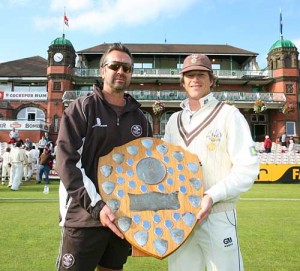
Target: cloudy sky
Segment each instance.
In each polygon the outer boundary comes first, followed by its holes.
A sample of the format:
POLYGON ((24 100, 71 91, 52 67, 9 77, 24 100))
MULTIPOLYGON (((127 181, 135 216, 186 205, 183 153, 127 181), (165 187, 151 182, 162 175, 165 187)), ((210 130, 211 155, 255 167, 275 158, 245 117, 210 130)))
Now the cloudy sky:
POLYGON ((0 25, 1 32, 0 63, 38 55, 47 58, 47 51, 49 46, 54 39, 61 36, 63 32, 72 43, 77 52, 106 42, 139 43, 197 44, 227 44, 260 54, 257 59, 261 68, 266 67, 266 57, 270 48, 280 37, 280 10, 282 10, 283 26, 283 38, 290 40, 300 49, 300 6, 299 0, 253 0, 249 1, 241 0, 169 0, 0 0, 0 25), (64 10, 69 22, 69 28, 64 23, 64 10))

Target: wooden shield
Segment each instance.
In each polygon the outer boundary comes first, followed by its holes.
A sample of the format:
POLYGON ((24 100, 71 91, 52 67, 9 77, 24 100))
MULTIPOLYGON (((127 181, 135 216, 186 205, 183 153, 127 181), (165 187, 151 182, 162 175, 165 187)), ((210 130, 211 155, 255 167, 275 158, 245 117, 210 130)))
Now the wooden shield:
POLYGON ((130 244, 145 253, 160 259, 164 258, 177 249, 187 238, 196 224, 196 215, 199 211, 203 193, 202 170, 197 156, 186 151, 180 147, 169 144, 157 138, 144 137, 130 142, 120 147, 116 147, 107 155, 99 158, 98 167, 98 186, 103 199, 114 212, 117 218, 116 224, 130 244))

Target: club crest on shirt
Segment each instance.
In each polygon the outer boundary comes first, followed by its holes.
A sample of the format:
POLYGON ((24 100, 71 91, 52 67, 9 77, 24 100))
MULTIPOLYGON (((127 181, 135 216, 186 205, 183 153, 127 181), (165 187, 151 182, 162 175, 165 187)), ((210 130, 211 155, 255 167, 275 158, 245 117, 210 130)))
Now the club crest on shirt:
POLYGON ((134 136, 137 137, 141 136, 142 132, 142 127, 139 125, 134 125, 131 127, 131 131, 134 136))
POLYGON ((63 255, 62 260, 62 264, 64 268, 68 269, 74 265, 75 261, 74 256, 71 254, 67 253, 63 255))
POLYGON ((207 145, 207 149, 210 151, 215 151, 218 145, 221 140, 222 136, 222 134, 220 130, 216 129, 217 130, 211 130, 206 136, 208 141, 207 145))

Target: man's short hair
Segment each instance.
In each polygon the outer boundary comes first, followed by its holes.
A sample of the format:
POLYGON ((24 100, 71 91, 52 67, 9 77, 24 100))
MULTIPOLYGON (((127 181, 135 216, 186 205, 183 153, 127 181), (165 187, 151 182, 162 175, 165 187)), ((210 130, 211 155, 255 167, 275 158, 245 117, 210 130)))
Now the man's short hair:
POLYGON ((129 49, 124 45, 120 43, 112 43, 107 50, 102 56, 100 60, 99 66, 101 67, 105 64, 107 55, 111 52, 114 51, 118 51, 126 53, 131 59, 132 64, 133 66, 133 57, 129 49))

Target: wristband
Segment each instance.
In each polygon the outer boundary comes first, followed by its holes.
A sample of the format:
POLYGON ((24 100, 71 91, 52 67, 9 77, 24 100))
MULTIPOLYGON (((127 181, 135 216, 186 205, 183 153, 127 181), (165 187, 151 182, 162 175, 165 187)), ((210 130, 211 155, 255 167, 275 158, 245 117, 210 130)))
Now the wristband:
POLYGON ((98 201, 93 209, 91 214, 92 216, 95 220, 99 220, 99 216, 101 211, 106 204, 103 200, 99 200, 101 201, 98 201))

